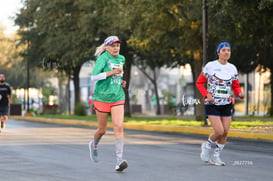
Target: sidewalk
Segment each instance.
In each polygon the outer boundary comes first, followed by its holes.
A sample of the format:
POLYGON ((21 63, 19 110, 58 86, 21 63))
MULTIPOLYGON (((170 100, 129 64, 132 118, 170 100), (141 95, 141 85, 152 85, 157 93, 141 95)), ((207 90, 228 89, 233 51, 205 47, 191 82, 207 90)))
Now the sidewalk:
MULTIPOLYGON (((125 122, 124 124, 124 128, 127 129, 141 130, 150 131, 166 132, 181 133, 194 134, 205 135, 209 135, 212 131, 212 127, 207 127, 179 126, 157 125, 146 125, 133 123, 129 123, 125 122)), ((264 130, 266 129, 262 129, 256 128, 258 129, 230 129, 229 133, 229 137, 238 138, 251 139, 258 140, 256 139, 273 141, 273 129, 271 128, 264 130)), ((96 122, 84 121, 80 120, 58 119, 51 119, 36 117, 9 116, 11 117, 9 119, 23 120, 30 121, 43 122, 52 123, 63 124, 72 125, 85 126, 94 127, 98 126, 96 122)), ((112 123, 108 123, 108 128, 113 128, 113 127, 112 123)))

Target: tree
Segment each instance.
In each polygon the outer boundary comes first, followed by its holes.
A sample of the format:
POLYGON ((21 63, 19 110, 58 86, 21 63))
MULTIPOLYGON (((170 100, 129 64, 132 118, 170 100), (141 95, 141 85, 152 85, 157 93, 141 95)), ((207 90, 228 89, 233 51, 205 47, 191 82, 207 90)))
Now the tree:
MULTIPOLYGON (((17 44, 18 36, 14 34, 15 35, 5 35, 1 28, 0 35, 0 71, 1 73, 5 74, 6 80, 10 83, 13 88, 26 88, 26 67, 24 62, 21 56, 20 55, 20 51, 24 51, 27 47, 24 45, 19 45, 17 44)), ((32 72, 36 72, 36 76, 32 76, 30 79, 30 86, 35 87, 39 87, 43 85, 43 75, 40 73, 34 68, 32 68, 32 72)))
POLYGON ((90 41, 90 34, 85 34, 81 18, 82 14, 80 12, 80 1, 65 0, 61 1, 57 1, 51 0, 50 2, 46 1, 27 0, 24 7, 22 9, 15 22, 20 26, 19 32, 22 37, 21 41, 30 41, 30 47, 28 55, 31 59, 31 61, 37 65, 45 60, 46 61, 52 63, 56 63, 58 71, 62 74, 61 72, 65 72, 67 76, 72 77, 75 89, 75 103, 80 102, 79 79, 79 74, 82 64, 90 58, 90 50, 92 46, 92 42, 94 39, 90 41))
POLYGON ((37 26, 41 34, 46 36, 45 42, 44 44, 47 56, 54 60, 59 62, 58 70, 66 72, 66 75, 71 76, 74 84, 75 90, 75 104, 78 104, 80 102, 79 79, 79 74, 81 67, 90 57, 90 43, 89 36, 82 32, 82 25, 80 20, 82 15, 80 11, 79 1, 68 0, 63 1, 53 1, 50 3, 44 1, 40 4, 39 9, 34 16, 37 18, 37 26))
POLYGON ((127 46, 126 41, 130 35, 130 32, 126 26, 118 26, 122 18, 124 21, 125 19, 120 10, 121 6, 127 4, 129 1, 120 1, 120 5, 115 1, 99 1, 95 0, 91 1, 74 1, 70 0, 54 1, 44 1, 26 0, 25 4, 17 18, 17 24, 20 25, 20 32, 23 37, 22 40, 27 40, 31 42, 30 52, 39 52, 39 60, 45 60, 49 62, 57 63, 59 65, 57 68, 59 72, 65 72, 68 77, 73 79, 75 90, 75 102, 79 102, 79 72, 82 65, 85 61, 92 59, 94 60, 93 54, 96 46, 98 46, 105 38, 111 34, 120 34, 120 38, 125 42, 122 45, 122 52, 125 56, 127 60, 125 66, 126 71, 125 78, 127 81, 127 86, 125 90, 126 96, 126 105, 125 114, 130 115, 129 103, 128 88, 130 79, 131 59, 130 48, 127 46), (27 27, 31 26, 31 30, 32 31, 27 27), (37 50, 33 51, 35 47, 37 50))
MULTIPOLYGON (((159 68, 163 66, 174 67, 188 63, 192 66, 194 80, 196 80, 198 75, 201 71, 202 62, 201 59, 202 48, 201 35, 201 5, 199 1, 179 1, 171 0, 173 1, 161 0, 137 0, 129 4, 133 7, 131 13, 128 18, 134 31, 128 42, 138 54, 142 61, 142 67, 149 67, 152 71, 157 67, 159 68)), ((198 119, 202 120, 203 115, 203 106, 197 104, 196 114, 198 119)), ((196 94, 196 97, 202 99, 201 94, 196 94)), ((153 82, 157 82, 153 79, 152 81, 151 76, 147 78, 153 82)))

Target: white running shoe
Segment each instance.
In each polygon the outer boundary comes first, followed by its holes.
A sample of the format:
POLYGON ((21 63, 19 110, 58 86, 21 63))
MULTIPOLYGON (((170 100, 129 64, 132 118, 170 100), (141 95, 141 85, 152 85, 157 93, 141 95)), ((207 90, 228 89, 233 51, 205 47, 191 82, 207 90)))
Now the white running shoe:
POLYGON ((209 161, 210 157, 210 150, 212 149, 208 149, 206 146, 206 143, 202 143, 201 148, 201 152, 200 157, 202 161, 207 162, 209 161))
POLYGON ((98 156, 98 150, 93 147, 93 142, 91 141, 90 140, 89 144, 90 158, 92 161, 97 162, 99 161, 98 156))
POLYGON ((225 166, 225 163, 221 160, 220 155, 216 156, 214 155, 210 158, 209 162, 214 165, 219 166, 225 166))
POLYGON ((126 160, 120 160, 118 161, 117 162, 115 168, 115 170, 120 172, 127 168, 128 166, 128 164, 126 160))

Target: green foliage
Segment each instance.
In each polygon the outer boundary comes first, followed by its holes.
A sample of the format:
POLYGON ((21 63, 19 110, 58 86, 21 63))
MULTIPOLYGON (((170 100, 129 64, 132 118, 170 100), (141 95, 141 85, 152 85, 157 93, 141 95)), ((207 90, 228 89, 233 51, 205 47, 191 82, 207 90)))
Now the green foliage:
POLYGON ((133 119, 128 122, 130 123, 136 124, 151 125, 168 125, 185 126, 202 126, 202 122, 198 121, 195 121, 191 120, 193 121, 179 120, 169 120, 165 119, 161 120, 150 120, 152 121, 146 120, 133 120, 133 119))
MULTIPOLYGON (((124 123, 125 122, 134 124, 149 125, 159 125, 180 126, 189 126, 198 127, 203 126, 203 122, 202 121, 190 120, 185 120, 177 118, 169 117, 170 118, 150 117, 125 117, 124 123)), ((236 116, 236 120, 239 119, 244 119, 246 120, 232 121, 231 124, 231 128, 238 129, 250 129, 261 128, 272 127, 273 125, 272 119, 266 119, 266 122, 261 120, 265 118, 257 117, 249 117, 251 116, 243 118, 245 117, 237 118, 236 116)), ((78 120, 95 121, 97 120, 96 115, 85 116, 69 115, 39 115, 40 117, 44 117, 52 119, 54 118, 63 119, 73 119, 78 120)), ((111 120, 110 116, 108 121, 112 121, 111 120)))
POLYGON ((142 62, 135 62, 138 64, 142 63, 145 66, 149 66, 152 70, 156 67, 161 67, 165 65, 170 66, 183 65, 193 60, 193 52, 199 49, 202 49, 201 34, 200 30, 201 20, 200 3, 197 1, 180 1, 158 0, 137 0, 130 4, 131 8, 129 21, 131 21, 133 29, 133 33, 128 42, 138 53, 142 62))
POLYGON ((80 103, 76 104, 74 112, 75 115, 80 116, 85 116, 86 114, 86 112, 85 107, 83 103, 80 103))
MULTIPOLYGON (((150 125, 162 125, 181 126, 191 126, 198 127, 203 125, 203 122, 194 120, 187 120, 175 119, 171 118, 167 119, 150 118, 146 118, 142 117, 144 118, 140 118, 136 119, 136 118, 127 119, 127 122, 135 124, 150 125)), ((259 127, 263 128, 264 127, 271 127, 273 126, 273 122, 271 121, 265 121, 257 120, 252 118, 248 118, 248 121, 232 121, 231 124, 231 128, 240 129, 247 129, 259 127)))
POLYGON ((269 58, 273 56, 272 42, 273 38, 272 32, 273 30, 273 20, 272 16, 273 10, 272 5, 272 1, 268 0, 250 1, 238 1, 234 0, 222 1, 219 0, 215 1, 209 1, 209 38, 215 42, 211 41, 211 45, 214 50, 209 52, 215 53, 216 43, 223 40, 231 42, 232 52, 231 62, 237 66, 241 72, 250 72, 254 70, 258 64, 269 68, 273 66, 272 61, 268 61, 269 58))
POLYGON ((174 108, 176 104, 175 99, 175 95, 167 90, 162 90, 163 99, 165 103, 170 109, 174 108))
POLYGON ((242 128, 258 127, 263 127, 272 126, 273 124, 273 122, 271 121, 264 122, 264 121, 257 120, 257 121, 248 122, 242 121, 244 122, 240 121, 231 122, 231 127, 234 128, 240 128, 244 129, 242 128))
MULTIPOLYGON (((29 112, 33 113, 35 116, 40 114, 39 110, 36 109, 32 107, 30 107, 29 112)), ((51 112, 51 114, 52 114, 52 113, 51 112)))
MULTIPOLYGON (((60 62, 58 69, 73 73, 73 69, 81 65, 86 60, 91 58, 96 46, 102 42, 107 35, 114 34, 121 35, 122 39, 131 46, 144 65, 149 65, 152 69, 156 67, 181 65, 188 63, 192 64, 194 52, 198 50, 201 52, 202 48, 201 35, 202 31, 202 9, 200 1, 196 0, 191 1, 159 0, 137 0, 133 1, 123 0, 118 1, 114 0, 104 1, 99 0, 85 1, 61 0, 63 1, 45 1, 27 0, 24 7, 16 19, 16 24, 20 26, 20 32, 22 43, 29 39, 31 44, 29 53, 25 52, 25 55, 29 54, 32 62, 37 65, 41 62, 42 58, 48 58, 56 60, 60 62)), ((250 1, 236 1, 232 0, 222 1, 219 0, 215 1, 208 1, 209 13, 209 41, 210 57, 215 57, 215 49, 216 43, 222 40, 228 40, 232 43, 233 55, 238 58, 231 60, 240 67, 240 70, 247 71, 251 71, 260 63, 267 67, 270 66, 272 61, 267 61, 269 57, 272 57, 272 26, 272 1, 268 0, 250 1), (247 61, 249 66, 244 66, 247 61)), ((138 60, 137 64, 142 63, 138 60)))
MULTIPOLYGON (((1 28, 0 30, 0 60, 1 58, 0 67, 0 73, 5 74, 6 80, 14 89, 17 88, 26 88, 27 80, 27 73, 26 69, 27 65, 26 62, 23 61, 19 51, 25 51, 25 45, 19 45, 17 44, 18 40, 19 37, 15 35, 11 35, 9 36, 5 35, 1 28)), ((44 75, 39 72, 35 68, 31 67, 30 86, 33 87, 39 87, 43 85, 43 76, 44 75), (32 75, 35 74, 35 76, 32 75)))
POLYGON ((40 114, 43 115, 56 115, 58 112, 58 108, 54 107, 50 108, 52 109, 44 109, 42 113, 40 114))
POLYGON ((43 96, 43 100, 45 104, 49 104, 49 96, 52 95, 53 95, 53 93, 56 88, 49 86, 45 86, 44 88, 43 86, 42 92, 43 96))

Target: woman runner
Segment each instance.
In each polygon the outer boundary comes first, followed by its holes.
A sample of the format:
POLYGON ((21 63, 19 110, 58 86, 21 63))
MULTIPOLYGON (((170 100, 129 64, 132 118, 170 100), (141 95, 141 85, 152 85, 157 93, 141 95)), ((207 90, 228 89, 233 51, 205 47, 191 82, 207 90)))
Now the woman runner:
POLYGON ((115 171, 122 171, 128 167, 127 161, 123 159, 124 135, 123 128, 125 95, 123 89, 126 85, 126 81, 122 80, 123 76, 123 68, 125 61, 125 57, 119 54, 120 50, 120 44, 121 42, 117 36, 111 36, 106 38, 103 44, 97 47, 95 54, 97 58, 94 69, 93 68, 91 79, 93 81, 97 81, 95 89, 93 98, 94 102, 94 108, 96 112, 98 123, 98 128, 95 133, 93 139, 89 142, 90 157, 94 162, 98 162, 98 145, 101 138, 106 133, 107 123, 109 113, 111 113, 112 120, 114 127, 115 140, 116 156, 116 162, 115 171))
POLYGON ((231 54, 231 45, 227 42, 221 42, 217 47, 218 60, 215 60, 207 63, 203 69, 197 80, 196 85, 201 93, 205 99, 205 110, 213 128, 214 132, 209 136, 207 141, 201 145, 201 160, 219 166, 223 166, 226 164, 220 159, 220 154, 224 147, 226 143, 232 115, 231 90, 232 89, 235 95, 243 99, 244 95, 240 88, 238 77, 238 73, 236 67, 232 64, 227 62, 230 58, 231 54), (211 147, 212 143, 216 143, 216 148, 211 156, 211 147), (207 82, 207 90, 204 85, 207 82))

